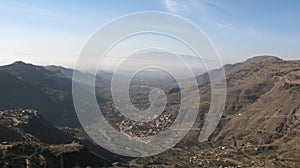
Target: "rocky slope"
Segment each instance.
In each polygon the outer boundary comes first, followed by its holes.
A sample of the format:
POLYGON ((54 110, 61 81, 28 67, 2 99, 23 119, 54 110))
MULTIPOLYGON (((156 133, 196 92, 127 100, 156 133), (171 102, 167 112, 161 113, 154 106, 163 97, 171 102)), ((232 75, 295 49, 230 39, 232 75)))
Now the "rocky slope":
MULTIPOLYGON (((38 110, 44 118, 52 124, 59 127, 73 127, 77 128, 81 127, 76 115, 73 103, 72 94, 72 78, 73 70, 61 67, 53 66, 37 66, 19 61, 12 64, 0 67, 0 76, 1 80, 0 87, 0 110, 23 108, 30 108, 38 110)), ((96 78, 97 86, 97 91, 102 89, 103 87, 107 87, 108 80, 97 77, 96 78)), ((87 79, 93 78, 93 75, 79 72, 83 81, 90 81, 87 79)), ((101 100, 100 96, 98 100, 101 100)))
POLYGON ((72 167, 77 166, 84 167, 88 166, 97 167, 108 166, 111 164, 107 160, 91 152, 77 139, 61 131, 54 127, 42 118, 38 112, 34 110, 27 109, 25 110, 20 109, 16 110, 8 110, 0 112, 0 128, 1 132, 0 137, 0 167, 72 167))
MULTIPOLYGON (((208 74, 204 74, 198 77, 199 86, 201 98, 199 115, 193 129, 189 133, 184 140, 179 143, 175 148, 157 156, 137 160, 134 164, 140 165, 148 165, 166 167, 170 166, 199 167, 220 167, 218 166, 229 167, 299 167, 300 165, 300 103, 300 61, 284 61, 278 58, 265 56, 263 57, 255 57, 244 62, 232 65, 225 65, 227 87, 226 106, 218 126, 207 142, 202 143, 198 143, 197 139, 204 120, 208 111, 210 104, 210 85, 208 74)), ((214 70, 213 77, 217 81, 219 70, 214 70)))
POLYGON ((57 76, 58 72, 47 71, 44 67, 32 65, 33 64, 26 64, 22 62, 16 62, 10 65, 0 67, 0 76, 1 80, 0 87, 0 110, 12 109, 21 108, 25 108, 35 109, 41 112, 42 116, 48 121, 56 126, 61 126, 78 127, 79 125, 73 105, 71 94, 72 83, 70 79, 65 78, 57 76))
POLYGON ((233 145, 239 148, 247 147, 258 150, 273 151, 272 155, 267 155, 267 160, 271 160, 273 165, 278 162, 284 165, 290 165, 299 164, 300 156, 300 148, 299 144, 300 140, 300 105, 299 101, 300 95, 300 61, 271 61, 250 63, 241 69, 227 76, 228 88, 227 103, 223 119, 225 122, 220 125, 220 130, 216 136, 211 138, 213 142, 229 145, 233 145))

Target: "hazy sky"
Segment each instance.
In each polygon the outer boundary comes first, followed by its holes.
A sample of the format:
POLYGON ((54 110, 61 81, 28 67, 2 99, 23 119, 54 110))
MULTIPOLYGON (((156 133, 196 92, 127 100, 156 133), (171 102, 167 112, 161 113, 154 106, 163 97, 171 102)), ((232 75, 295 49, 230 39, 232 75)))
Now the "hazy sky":
POLYGON ((300 1, 296 0, 202 0, 111 0, 107 1, 97 0, 93 1, 63 0, 42 1, 36 0, 26 0, 20 1, 2 0, 0 3, 0 53, 1 57, 0 62, 1 65, 11 63, 18 60, 44 65, 55 64, 69 67, 73 67, 76 60, 81 50, 90 37, 94 33, 102 26, 113 19, 129 13, 147 11, 155 11, 170 12, 184 17, 191 21, 204 31, 215 46, 219 53, 225 63, 237 62, 242 61, 254 55, 264 55, 269 54, 279 56, 284 59, 300 59, 300 32, 300 1))

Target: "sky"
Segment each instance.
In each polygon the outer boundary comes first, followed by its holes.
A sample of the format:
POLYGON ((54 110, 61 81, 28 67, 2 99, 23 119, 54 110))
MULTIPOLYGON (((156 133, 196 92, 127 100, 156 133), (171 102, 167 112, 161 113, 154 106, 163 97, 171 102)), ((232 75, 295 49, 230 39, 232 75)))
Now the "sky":
MULTIPOLYGON (((199 27, 205 33, 217 50, 224 63, 234 63, 243 61, 248 58, 258 55, 274 55, 284 59, 300 59, 300 24, 299 20, 300 12, 300 1, 296 0, 225 0, 111 0, 107 1, 93 0, 86 1, 72 0, 54 0, 50 1, 28 0, 1 0, 0 5, 0 57, 0 65, 8 64, 19 60, 40 65, 50 65, 54 64, 72 68, 75 64, 78 57, 82 49, 92 35, 104 25, 117 18, 131 13, 147 11, 152 11, 169 12, 184 17, 199 27)), ((185 54, 185 51, 177 51, 181 54, 185 54)), ((136 45, 134 43, 126 45, 136 45)))

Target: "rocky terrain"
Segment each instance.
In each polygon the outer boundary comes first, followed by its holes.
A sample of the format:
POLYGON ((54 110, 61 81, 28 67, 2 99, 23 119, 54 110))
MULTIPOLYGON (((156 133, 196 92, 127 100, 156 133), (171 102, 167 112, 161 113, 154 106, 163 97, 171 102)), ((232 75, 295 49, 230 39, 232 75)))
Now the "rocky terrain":
POLYGON ((16 110, 8 110, 0 112, 0 128, 1 132, 0 137, 0 167, 77 167, 75 166, 84 167, 90 166, 95 167, 109 166, 110 162, 103 158, 91 152, 77 139, 59 130, 44 120, 36 110, 26 109, 18 109, 16 110))
POLYGON ((110 164, 107 160, 89 151, 80 141, 50 125, 47 121, 44 120, 36 110, 26 109, 19 109, 15 110, 0 111, 0 128, 1 132, 0 139, 1 142, 0 147, 0 167, 73 167, 78 166, 82 167, 91 166, 96 167, 109 166, 110 164))

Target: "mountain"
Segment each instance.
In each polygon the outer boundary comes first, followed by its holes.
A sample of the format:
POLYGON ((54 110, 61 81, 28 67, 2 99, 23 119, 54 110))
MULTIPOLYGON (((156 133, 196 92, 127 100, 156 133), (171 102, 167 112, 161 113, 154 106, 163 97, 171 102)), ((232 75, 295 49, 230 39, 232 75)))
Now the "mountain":
POLYGON ((71 91, 71 82, 65 78, 57 77, 58 76, 58 72, 54 72, 46 70, 44 67, 30 64, 27 64, 23 62, 18 61, 14 63, 13 64, 0 67, 0 71, 4 71, 9 73, 19 79, 27 83, 34 84, 34 85, 46 87, 54 90, 67 91, 71 91))
POLYGON ((42 116, 48 120, 48 121, 57 126, 63 126, 78 127, 79 123, 75 112, 71 95, 72 84, 70 79, 59 77, 57 77, 57 73, 52 72, 47 70, 43 67, 30 64, 26 64, 22 62, 18 62, 6 66, 0 67, 0 77, 2 82, 0 84, 0 110, 23 108, 37 109, 37 110, 42 112, 42 116))
MULTIPOLYGON (((46 120, 59 127, 81 127, 76 115, 73 103, 72 94, 72 78, 73 70, 57 66, 45 66, 47 67, 33 65, 18 61, 12 64, 0 67, 0 77, 2 81, 0 84, 0 110, 20 108, 29 108, 38 110, 46 120)), ((109 80, 96 76, 96 83, 97 97, 99 100, 104 100, 100 93, 103 88, 108 88, 109 84, 109 80)), ((95 77, 91 74, 77 71, 80 75, 82 81, 76 81, 79 83, 85 85, 90 85, 87 81, 95 77)))
MULTIPOLYGON (((138 159, 130 163, 140 166, 161 165, 159 166, 198 167, 294 167, 300 167, 300 109, 300 61, 285 61, 276 57, 268 56, 250 58, 244 62, 236 64, 223 66, 226 72, 227 90, 225 109, 217 128, 207 141, 202 143, 198 143, 198 137, 209 108, 211 99, 210 82, 208 77, 208 73, 198 76, 199 87, 201 98, 199 114, 193 128, 181 142, 176 147, 156 156, 138 159)), ((210 72, 213 76, 213 80, 220 80, 219 69, 210 72)), ((169 96, 176 95, 179 90, 173 89, 169 96)))
POLYGON ((226 75, 236 72, 241 69, 250 64, 254 64, 259 63, 277 61, 281 61, 283 60, 279 58, 274 56, 257 56, 250 58, 243 62, 234 64, 227 64, 225 65, 221 68, 215 69, 205 73, 197 77, 197 80, 199 84, 210 81, 210 79, 209 72, 212 78, 213 79, 218 78, 220 75, 221 70, 224 69, 226 75))
MULTIPOLYGON (((184 69, 187 68, 183 65, 186 64, 196 77, 204 72, 207 66, 212 67, 216 67, 216 62, 208 59, 202 58, 197 57, 199 56, 190 55, 176 54, 163 51, 154 49, 150 49, 146 50, 140 51, 126 57, 126 61, 121 62, 124 57, 118 57, 120 58, 115 57, 104 59, 102 63, 104 69, 112 71, 118 68, 125 76, 127 72, 134 72, 138 70, 142 67, 148 67, 154 65, 158 67, 162 67, 170 72, 170 70, 177 73, 177 76, 184 79, 187 77, 188 72, 184 69), (206 65, 204 67, 204 62, 206 65)), ((152 67, 152 69, 158 69, 152 67)))
POLYGON ((233 144, 238 147, 242 148, 246 146, 251 150, 257 149, 260 152, 272 152, 273 155, 269 154, 267 159, 274 165, 278 164, 287 165, 292 165, 297 161, 299 165, 300 153, 299 141, 300 129, 300 105, 299 101, 300 95, 300 61, 284 61, 272 58, 265 61, 253 61, 253 59, 248 60, 249 63, 245 64, 242 68, 227 75, 227 102, 223 118, 224 122, 220 126, 219 131, 215 137, 211 137, 214 143, 233 144))
MULTIPOLYGON (((72 96, 72 79, 60 70, 47 70, 47 67, 38 66, 22 62, 15 62, 15 63, 5 66, 0 67, 0 77, 2 82, 0 84, 0 111, 15 111, 7 109, 35 109, 40 112, 40 117, 38 120, 34 119, 28 124, 21 128, 15 129, 11 129, 0 124, 0 129, 1 133, 0 138, 0 142, 19 143, 23 143, 24 141, 23 135, 19 134, 18 130, 26 131, 26 135, 33 136, 43 146, 47 146, 47 144, 70 144, 74 139, 81 144, 77 145, 79 150, 90 151, 106 158, 111 161, 115 161, 119 160, 119 157, 95 144, 83 131, 79 122, 74 108, 72 96), (65 132, 69 132, 72 136, 66 136, 65 132), (64 130, 64 132, 56 130, 58 128, 64 130)), ((82 79, 92 77, 93 75, 86 73, 81 73, 82 79)), ((101 95, 97 93, 97 98, 102 101, 101 95)), ((95 88, 100 92, 103 86, 97 87, 95 88)), ((63 67, 64 70, 69 72, 74 71, 63 67)), ((98 82, 101 81, 106 81, 99 77, 97 77, 98 82)))
POLYGON ((71 78, 69 79, 71 79, 73 75, 73 70, 71 69, 65 68, 61 66, 49 65, 51 66, 46 66, 44 67, 45 69, 54 73, 59 77, 71 78))
POLYGON ((89 81, 94 78, 95 78, 96 86, 99 88, 106 88, 110 86, 111 75, 113 74, 105 71, 98 71, 96 75, 95 76, 92 74, 88 72, 83 72, 76 70, 71 69, 62 67, 60 66, 50 65, 52 66, 45 66, 44 68, 52 73, 53 73, 57 76, 55 77, 67 78, 68 80, 72 80, 73 74, 75 72, 79 75, 81 80, 76 82, 83 84, 91 85, 90 84, 90 83, 86 81, 89 81))
MULTIPOLYGON (((201 97, 199 114, 192 129, 182 141, 173 148, 161 154, 155 156, 137 159, 128 162, 126 166, 147 167, 155 166, 168 167, 255 167, 300 167, 300 148, 299 144, 300 126, 300 105, 299 101, 300 95, 300 61, 287 61, 271 56, 261 56, 252 58, 240 63, 224 65, 226 79, 220 78, 221 69, 212 70, 197 77, 201 97), (199 131, 202 127, 207 115, 211 100, 210 81, 208 73, 212 75, 212 80, 227 80, 226 105, 220 121, 216 129, 206 142, 198 143, 199 131)), ((23 126, 19 125, 12 128, 5 125, 9 122, 0 123, 0 140, 18 145, 17 151, 23 149, 37 149, 34 144, 27 145, 23 140, 26 134, 33 141, 42 146, 42 151, 46 151, 53 159, 59 152, 56 139, 51 139, 52 135, 57 136, 66 147, 66 151, 76 145, 75 150, 86 151, 82 140, 80 144, 71 143, 74 137, 68 134, 56 132, 50 125, 73 127, 78 130, 78 122, 74 111, 70 89, 71 83, 70 75, 72 70, 59 67, 48 68, 17 62, 11 65, 0 67, 0 78, 4 80, 0 84, 0 109, 32 108, 40 110, 42 118, 23 126), (51 137, 41 133, 40 129, 50 133, 51 137), (54 148, 50 149, 48 144, 53 144, 54 148), (42 124, 49 123, 38 129, 42 124), (20 130, 26 133, 20 135, 20 130)), ((172 119, 176 117, 176 110, 180 104, 176 98, 180 97, 180 88, 171 88, 168 93, 168 102, 165 113, 172 119)), ((146 103, 140 99, 148 99, 145 89, 138 87, 143 94, 139 94, 131 100, 144 107, 146 103)), ((105 112, 110 118, 114 118, 115 111, 111 105, 111 100, 101 99, 102 103, 108 104, 105 112)), ((84 144, 99 154, 110 154, 90 142, 84 144)), ((130 132, 143 135, 148 133, 134 127, 135 131, 127 130, 130 132)), ((128 128, 120 124, 123 119, 115 121, 119 128, 128 128)), ((148 83, 137 78, 136 85, 148 83)), ((159 125, 160 127, 168 126, 168 123, 159 125)), ((16 156, 16 152, 12 152, 12 156, 16 156)), ((1 150, 0 155, 6 155, 1 150)), ((43 158, 38 156, 31 159, 43 158)), ((109 75, 104 78, 109 80, 109 75)), ((99 81, 103 80, 100 75, 99 81)), ((10 162, 9 157, 6 161, 10 162)))

